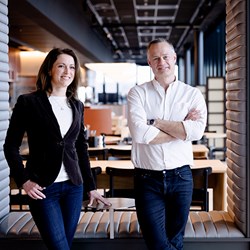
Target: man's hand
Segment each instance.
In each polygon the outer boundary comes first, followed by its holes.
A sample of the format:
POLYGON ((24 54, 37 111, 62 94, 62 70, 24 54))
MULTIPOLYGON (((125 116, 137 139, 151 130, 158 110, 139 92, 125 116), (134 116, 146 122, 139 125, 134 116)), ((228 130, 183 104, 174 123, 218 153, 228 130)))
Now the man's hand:
POLYGON ((195 121, 199 119, 200 117, 201 119, 201 115, 199 110, 193 109, 192 110, 191 109, 187 115, 184 120, 187 121, 185 120, 190 120, 195 121))
POLYGON ((158 144, 167 143, 178 139, 174 138, 176 137, 173 137, 166 133, 162 131, 160 131, 156 137, 148 143, 151 144, 158 144))

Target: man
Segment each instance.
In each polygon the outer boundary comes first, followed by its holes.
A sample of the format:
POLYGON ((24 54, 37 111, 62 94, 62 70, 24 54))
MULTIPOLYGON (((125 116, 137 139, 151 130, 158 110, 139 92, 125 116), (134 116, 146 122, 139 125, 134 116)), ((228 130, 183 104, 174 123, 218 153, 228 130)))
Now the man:
POLYGON ((157 39, 150 42, 147 49, 148 63, 156 77, 151 81, 134 87, 129 91, 128 98, 128 123, 133 142, 132 151, 132 160, 135 167, 135 199, 138 218, 147 247, 151 250, 158 250, 183 249, 183 238, 192 198, 193 179, 190 167, 193 163, 192 141, 200 139, 203 135, 206 124, 207 112, 205 101, 200 91, 195 88, 176 80, 175 72, 176 54, 172 45, 164 39, 157 39))

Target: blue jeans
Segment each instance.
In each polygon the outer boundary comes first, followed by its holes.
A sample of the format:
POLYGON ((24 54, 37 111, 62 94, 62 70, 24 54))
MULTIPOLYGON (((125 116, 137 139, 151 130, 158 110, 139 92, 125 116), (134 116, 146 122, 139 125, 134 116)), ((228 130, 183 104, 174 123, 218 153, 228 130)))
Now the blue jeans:
POLYGON ((69 181, 54 183, 46 188, 43 192, 46 196, 46 198, 41 200, 35 200, 30 198, 30 210, 34 220, 45 243, 48 249, 55 250, 68 250, 70 249, 81 211, 83 194, 83 185, 77 186, 73 184, 69 181))
POLYGON ((192 174, 190 167, 187 165, 182 167, 171 170, 158 171, 144 170, 136 169, 135 180, 135 201, 138 219, 147 247, 151 250, 183 250, 183 238, 191 204, 192 198, 193 181, 192 174))

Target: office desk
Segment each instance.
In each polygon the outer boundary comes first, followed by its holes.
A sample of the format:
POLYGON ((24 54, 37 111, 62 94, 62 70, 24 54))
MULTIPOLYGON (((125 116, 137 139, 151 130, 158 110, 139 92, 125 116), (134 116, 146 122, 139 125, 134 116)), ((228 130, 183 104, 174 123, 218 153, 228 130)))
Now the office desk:
POLYGON ((104 147, 89 147, 88 150, 97 150, 108 149, 112 149, 127 150, 131 150, 131 147, 133 146, 125 144, 124 145, 122 144, 117 145, 119 144, 115 145, 107 145, 104 147))
MULTIPOLYGON (((193 149, 193 151, 194 159, 205 158, 209 157, 208 156, 209 149, 204 145, 200 144, 194 144, 196 145, 192 145, 193 149)), ((127 150, 131 150, 132 146, 131 145, 123 144, 125 145, 120 144, 122 145, 106 145, 105 149, 109 149, 114 148, 112 149, 127 150)), ((96 147, 89 147, 90 152, 92 150, 102 149, 104 148, 96 147)))
POLYGON ((105 136, 105 143, 108 144, 112 144, 110 145, 115 144, 116 144, 120 142, 122 139, 120 136, 105 136))
POLYGON ((207 139, 217 139, 226 138, 226 133, 222 133, 212 132, 206 132, 205 131, 204 136, 206 136, 207 139))
MULTIPOLYGON (((226 175, 227 166, 219 160, 194 160, 194 165, 190 167, 193 168, 205 167, 209 166, 212 167, 212 173, 209 177, 209 188, 213 188, 213 206, 214 210, 226 210, 226 179, 227 173, 226 175)), ((91 167, 100 166, 102 169, 102 174, 97 176, 98 189, 99 188, 109 189, 109 177, 105 174, 105 170, 107 166, 119 168, 130 168, 128 169, 135 168, 130 160, 111 161, 103 160, 105 161, 99 160, 101 161, 91 161, 91 167)), ((123 183, 123 187, 126 188, 126 186, 131 188, 131 183, 123 183)))
MULTIPOLYGON (((193 152, 200 152, 204 153, 208 152, 208 148, 205 145, 201 144, 196 144, 192 145, 193 148, 193 152)), ((124 144, 119 144, 115 145, 106 145, 105 149, 106 148, 123 149, 128 150, 132 148, 132 145, 124 144)), ((89 147, 90 151, 92 149, 102 149, 102 147, 89 147)))
POLYGON ((202 144, 194 144, 193 146, 192 144, 193 150, 193 155, 194 159, 203 159, 208 158, 209 149, 204 145, 202 144))
POLYGON ((205 138, 211 141, 211 143, 209 143, 209 146, 215 147, 216 145, 216 139, 225 139, 226 137, 226 133, 209 132, 205 132, 204 134, 205 138))

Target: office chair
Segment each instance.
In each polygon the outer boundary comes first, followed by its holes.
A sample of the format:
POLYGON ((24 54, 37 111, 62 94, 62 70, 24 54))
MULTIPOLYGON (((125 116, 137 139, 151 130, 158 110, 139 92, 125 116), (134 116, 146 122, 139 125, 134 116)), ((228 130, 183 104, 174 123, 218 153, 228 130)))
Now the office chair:
POLYGON ((191 169, 193 177, 194 184, 193 191, 191 206, 190 210, 208 211, 209 205, 208 183, 208 177, 212 172, 212 168, 210 167, 206 167, 204 168, 195 168, 191 169))
POLYGON ((97 187, 97 175, 101 174, 102 172, 102 171, 101 167, 97 166, 98 167, 92 167, 91 169, 94 180, 96 184, 97 187))
POLYGON ((108 151, 108 160, 131 160, 131 149, 120 149, 110 148, 108 151))
POLYGON ((216 158, 216 153, 219 152, 220 154, 221 160, 224 161, 226 160, 226 147, 210 147, 209 158, 212 159, 216 159, 217 157, 216 158))
POLYGON ((106 167, 106 173, 109 177, 109 191, 106 192, 106 197, 117 197, 130 198, 134 198, 134 169, 117 168, 113 167, 106 167))

